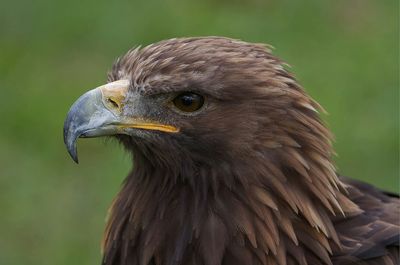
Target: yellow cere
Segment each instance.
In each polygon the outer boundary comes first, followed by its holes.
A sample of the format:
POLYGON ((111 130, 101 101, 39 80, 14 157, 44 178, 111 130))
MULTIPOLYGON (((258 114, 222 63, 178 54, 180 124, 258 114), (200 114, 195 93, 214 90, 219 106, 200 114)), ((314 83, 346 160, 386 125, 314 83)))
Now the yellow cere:
POLYGON ((122 103, 124 100, 126 96, 129 86, 129 80, 119 80, 99 87, 102 94, 103 100, 106 104, 106 106, 113 108, 117 107, 116 108, 120 111, 121 111, 122 103))

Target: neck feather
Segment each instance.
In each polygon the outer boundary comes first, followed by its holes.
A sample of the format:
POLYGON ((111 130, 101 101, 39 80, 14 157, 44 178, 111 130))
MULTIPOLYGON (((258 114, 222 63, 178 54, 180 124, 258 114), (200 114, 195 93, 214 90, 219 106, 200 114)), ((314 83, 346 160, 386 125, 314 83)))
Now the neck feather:
POLYGON ((279 160, 290 166, 284 166, 277 163, 265 163, 266 157, 253 157, 235 165, 223 164, 217 167, 198 165, 190 170, 170 175, 163 170, 155 168, 144 163, 137 166, 125 181, 122 189, 112 204, 103 246, 104 256, 104 264, 152 264, 156 265, 173 264, 203 264, 208 265, 231 264, 287 264, 287 258, 292 259, 297 264, 315 264, 311 257, 329 265, 329 255, 333 248, 340 248, 340 242, 330 219, 337 215, 354 214, 359 210, 345 195, 345 189, 337 176, 329 159, 312 154, 305 156, 293 147, 279 148, 278 156, 282 156, 279 160))

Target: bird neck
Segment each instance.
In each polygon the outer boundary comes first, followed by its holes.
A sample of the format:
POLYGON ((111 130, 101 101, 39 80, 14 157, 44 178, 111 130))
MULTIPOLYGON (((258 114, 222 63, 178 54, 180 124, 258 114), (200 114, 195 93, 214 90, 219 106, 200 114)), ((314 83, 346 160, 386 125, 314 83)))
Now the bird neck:
POLYGON ((164 168, 156 168, 148 164, 138 164, 128 177, 112 205, 103 243, 104 259, 103 264, 111 265, 118 264, 191 264, 189 260, 198 260, 199 264, 211 265, 228 264, 253 264, 250 260, 239 263, 228 261, 253 257, 260 259, 270 259, 270 264, 286 264, 286 257, 288 253, 295 256, 300 264, 307 264, 302 262, 308 244, 319 251, 313 255, 320 259, 328 261, 331 248, 340 244, 331 220, 334 215, 342 215, 353 209, 345 195, 331 183, 325 194, 319 190, 321 184, 315 183, 316 188, 303 181, 297 172, 260 161, 260 167, 253 167, 259 164, 253 158, 248 166, 246 161, 233 165, 221 163, 219 166, 199 165, 172 173, 164 168), (343 204, 350 207, 342 209, 343 204), (264 250, 260 255, 259 249, 264 250))

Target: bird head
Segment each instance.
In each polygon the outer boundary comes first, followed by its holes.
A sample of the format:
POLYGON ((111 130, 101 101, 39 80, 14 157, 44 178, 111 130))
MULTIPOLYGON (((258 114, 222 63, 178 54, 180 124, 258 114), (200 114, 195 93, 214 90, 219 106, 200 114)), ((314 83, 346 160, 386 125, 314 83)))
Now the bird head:
MULTIPOLYGON (((90 91, 81 96, 71 107, 64 125, 64 140, 70 154, 77 163, 76 141, 80 137, 117 136, 129 150, 141 154, 152 163, 157 164, 176 162, 215 164, 233 160, 252 159, 256 156, 271 156, 274 152, 283 148, 299 148, 307 143, 307 136, 328 139, 328 133, 320 123, 317 114, 318 104, 308 97, 284 67, 283 62, 271 55, 269 48, 261 44, 253 44, 226 38, 208 37, 206 38, 186 38, 169 40, 150 45, 142 49, 136 48, 117 60, 108 76, 108 83, 90 91)), ((329 151, 329 143, 322 141, 323 147, 329 151)))

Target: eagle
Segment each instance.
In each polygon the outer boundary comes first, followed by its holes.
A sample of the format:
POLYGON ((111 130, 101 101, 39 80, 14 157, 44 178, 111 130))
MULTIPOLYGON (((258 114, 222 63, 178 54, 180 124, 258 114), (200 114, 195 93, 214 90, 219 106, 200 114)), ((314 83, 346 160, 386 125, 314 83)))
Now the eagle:
POLYGON ((221 37, 192 37, 165 40, 142 48, 134 48, 116 61, 109 72, 107 83, 82 95, 70 108, 64 124, 64 142, 72 158, 78 163, 76 142, 78 138, 106 136, 116 138, 132 156, 133 167, 111 205, 102 244, 102 265, 321 265, 358 264, 399 265, 400 203, 398 195, 382 191, 368 184, 342 176, 337 172, 333 160, 332 135, 320 118, 322 107, 308 95, 289 71, 286 63, 272 55, 270 46, 221 37))

